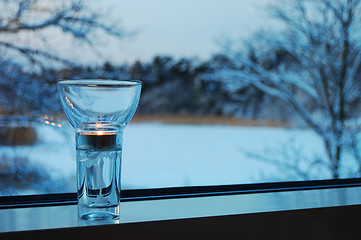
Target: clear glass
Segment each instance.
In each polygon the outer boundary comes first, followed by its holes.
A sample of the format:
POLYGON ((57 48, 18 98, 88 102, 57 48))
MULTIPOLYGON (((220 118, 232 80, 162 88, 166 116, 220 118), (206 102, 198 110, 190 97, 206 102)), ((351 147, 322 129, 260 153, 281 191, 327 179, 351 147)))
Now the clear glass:
POLYGON ((58 82, 58 90, 64 111, 69 121, 75 130, 76 140, 76 154, 78 209, 79 218, 90 220, 103 219, 117 219, 119 216, 119 208, 121 185, 121 168, 123 131, 135 113, 140 98, 141 86, 141 81, 97 80, 62 80, 58 82))

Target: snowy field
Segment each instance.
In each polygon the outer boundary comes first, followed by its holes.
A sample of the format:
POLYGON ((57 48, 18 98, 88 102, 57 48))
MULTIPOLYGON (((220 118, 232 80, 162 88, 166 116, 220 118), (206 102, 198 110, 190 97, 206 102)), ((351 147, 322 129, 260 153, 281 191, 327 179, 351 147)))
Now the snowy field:
MULTIPOLYGON (((323 146, 320 138, 311 131, 307 130, 280 128, 213 125, 179 125, 151 123, 135 123, 128 126, 124 133, 122 172, 122 189, 207 185, 254 183, 273 181, 304 180, 290 169, 284 168, 250 155, 257 154, 272 159, 283 160, 289 163, 295 162, 300 169, 307 169, 310 161, 316 157, 322 158, 324 155, 323 146)), ((43 168, 55 180, 64 182, 67 187, 64 191, 75 191, 75 147, 73 131, 70 127, 57 128, 48 125, 38 126, 39 142, 33 146, 16 147, 14 151, 7 147, 0 148, 3 152, 7 151, 28 157, 31 164, 43 168)), ((330 177, 326 170, 316 168, 310 170, 310 176, 314 179, 324 179, 330 177)), ((17 194, 28 193, 30 191, 22 191, 17 194)))
POLYGON ((278 174, 277 169, 262 161, 256 160, 248 156, 249 152, 255 153, 266 152, 271 149, 278 147, 294 139, 311 152, 316 152, 322 149, 322 143, 312 132, 260 127, 246 127, 207 125, 173 125, 151 124, 133 124, 127 129, 124 138, 123 180, 126 187, 156 187, 227 184, 252 183, 272 180, 273 176, 278 174))

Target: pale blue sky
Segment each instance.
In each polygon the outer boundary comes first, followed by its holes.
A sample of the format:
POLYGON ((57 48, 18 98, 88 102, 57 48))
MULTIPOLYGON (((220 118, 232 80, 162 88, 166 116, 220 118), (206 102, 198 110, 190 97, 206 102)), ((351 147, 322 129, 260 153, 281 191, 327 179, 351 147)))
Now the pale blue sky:
MULTIPOLYGON (((264 8, 273 0, 155 0, 103 0, 99 9, 106 11, 110 8, 109 15, 110 17, 119 19, 121 26, 128 30, 137 30, 138 34, 132 38, 124 39, 120 42, 107 39, 101 39, 101 44, 98 48, 103 56, 86 55, 84 50, 77 48, 72 49, 70 53, 73 58, 86 61, 97 62, 100 64, 106 60, 115 63, 129 62, 130 63, 138 59, 143 60, 150 60, 156 55, 170 55, 177 58, 184 57, 188 57, 206 59, 219 50, 218 40, 224 37, 229 37, 235 39, 246 38, 250 35, 257 29, 270 25, 264 8)), ((98 7, 99 1, 93 1, 93 6, 98 7)))

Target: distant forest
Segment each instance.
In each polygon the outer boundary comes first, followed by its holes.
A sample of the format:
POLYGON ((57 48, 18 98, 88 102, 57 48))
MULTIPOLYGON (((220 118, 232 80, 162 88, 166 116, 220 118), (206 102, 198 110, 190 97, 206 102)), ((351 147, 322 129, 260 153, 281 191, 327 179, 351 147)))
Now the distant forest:
POLYGON ((129 65, 116 65, 106 62, 101 66, 71 66, 57 70, 52 69, 36 74, 24 74, 22 67, 10 63, 2 65, 2 73, 7 73, 8 84, 3 84, 8 89, 1 89, 6 96, 0 100, 0 112, 4 115, 23 115, 36 117, 45 114, 56 114, 62 111, 57 93, 56 82, 60 79, 116 79, 127 80, 136 79, 142 81, 142 93, 140 102, 136 114, 176 114, 199 115, 211 115, 253 118, 284 119, 288 116, 286 107, 279 107, 277 113, 274 111, 278 102, 255 88, 248 86, 235 92, 220 81, 208 79, 203 77, 231 64, 231 60, 225 55, 219 54, 207 61, 202 61, 184 58, 176 60, 168 56, 157 56, 150 62, 137 61, 129 65))

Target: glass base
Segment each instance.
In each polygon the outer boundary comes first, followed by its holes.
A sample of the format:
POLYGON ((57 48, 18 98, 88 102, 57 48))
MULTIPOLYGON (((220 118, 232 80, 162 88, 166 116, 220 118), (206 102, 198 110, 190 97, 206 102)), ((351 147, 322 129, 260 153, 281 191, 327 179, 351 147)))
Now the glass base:
POLYGON ((80 219, 93 221, 91 220, 114 220, 119 219, 119 206, 115 207, 100 208, 92 207, 78 206, 78 214, 80 219))

